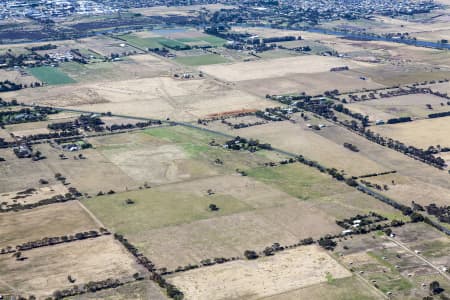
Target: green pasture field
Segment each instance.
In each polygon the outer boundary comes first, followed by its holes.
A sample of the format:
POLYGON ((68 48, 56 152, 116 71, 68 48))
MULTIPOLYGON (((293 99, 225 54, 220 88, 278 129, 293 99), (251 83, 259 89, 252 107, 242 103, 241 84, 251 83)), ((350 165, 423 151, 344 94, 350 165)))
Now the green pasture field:
POLYGON ((205 42, 209 44, 214 47, 219 47, 224 45, 227 41, 224 39, 218 37, 207 35, 204 36, 192 38, 180 38, 176 40, 183 43, 193 43, 200 42, 198 43, 205 42))
POLYGON ((66 84, 75 83, 76 81, 57 68, 53 67, 45 66, 41 67, 37 67, 33 68, 30 69, 31 74, 39 80, 47 84, 51 85, 66 84))
POLYGON ((304 200, 328 196, 339 193, 348 192, 349 188, 342 183, 336 181, 329 176, 319 172, 314 169, 299 163, 295 163, 293 164, 283 165, 271 168, 263 167, 251 169, 247 171, 248 175, 249 176, 268 184, 276 187, 299 199, 304 200))
POLYGON ((123 234, 134 234, 148 230, 159 228, 171 225, 175 225, 202 219, 231 214, 252 209, 247 204, 232 197, 223 195, 199 196, 185 192, 162 192, 155 189, 144 189, 141 190, 96 197, 91 199, 84 200, 83 203, 107 226, 116 232, 123 234), (215 203, 220 209, 214 212, 209 210, 209 205, 215 203), (132 200, 133 204, 126 204, 128 199, 132 200))
POLYGON ((159 48, 165 47, 178 50, 182 50, 190 48, 189 46, 178 41, 165 38, 161 37, 142 38, 132 34, 126 34, 119 37, 124 40, 133 46, 140 48, 146 49, 159 48))
POLYGON ((229 60, 221 56, 213 54, 206 54, 208 55, 192 56, 178 57, 174 60, 179 63, 190 66, 194 66, 207 65, 214 64, 225 63, 229 62, 229 60))

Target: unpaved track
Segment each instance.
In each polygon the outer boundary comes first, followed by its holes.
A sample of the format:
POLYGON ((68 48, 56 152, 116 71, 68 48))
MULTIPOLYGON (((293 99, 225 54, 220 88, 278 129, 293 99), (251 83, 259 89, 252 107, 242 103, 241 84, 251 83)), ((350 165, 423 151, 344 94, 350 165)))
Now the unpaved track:
POLYGON ((449 276, 437 266, 422 256, 418 254, 414 251, 401 242, 393 238, 389 237, 388 238, 388 239, 400 247, 409 252, 419 259, 424 262, 428 265, 434 269, 438 272, 445 278, 450 282, 450 276, 449 276))

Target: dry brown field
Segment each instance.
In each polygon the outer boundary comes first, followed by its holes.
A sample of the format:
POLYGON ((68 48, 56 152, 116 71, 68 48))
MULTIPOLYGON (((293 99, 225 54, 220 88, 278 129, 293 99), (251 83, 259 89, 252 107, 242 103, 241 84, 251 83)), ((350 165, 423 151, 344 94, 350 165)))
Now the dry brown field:
POLYGON ((31 163, 31 159, 18 159, 11 148, 6 149, 0 149, 0 157, 4 158, 6 161, 0 163, 0 195, 25 189, 38 186, 40 178, 49 180, 50 184, 54 184, 54 173, 43 160, 31 163))
POLYGON ((428 86, 427 87, 434 91, 437 91, 443 93, 450 93, 450 82, 443 82, 445 83, 440 83, 432 84, 428 86))
POLYGON ((383 297, 367 286, 362 280, 355 276, 338 279, 334 279, 332 282, 320 283, 284 293, 262 298, 265 300, 287 300, 310 299, 337 300, 360 299, 368 300, 383 299, 385 298, 383 297))
POLYGON ((271 257, 267 257, 254 261, 238 261, 187 272, 172 277, 168 279, 184 291, 187 299, 236 299, 240 298, 251 299, 258 299, 266 296, 277 295, 292 290, 326 281, 327 273, 334 278, 342 278, 351 276, 350 272, 343 268, 324 251, 315 246, 309 246, 286 251, 271 257))
POLYGON ((0 279, 17 292, 24 295, 34 295, 41 299, 51 295, 56 290, 67 288, 73 285, 68 280, 69 275, 76 279, 76 284, 80 284, 112 278, 120 278, 129 277, 139 270, 133 258, 121 245, 116 242, 111 235, 98 238, 79 241, 73 243, 54 245, 54 246, 38 248, 22 253, 28 259, 19 261, 9 255, 4 255, 0 257, 1 272, 0 279))
MULTIPOLYGON (((13 134, 16 136, 24 136, 36 134, 45 134, 50 132, 50 131, 47 126, 51 123, 53 123, 56 121, 39 121, 41 122, 36 122, 24 123, 9 125, 5 126, 5 131, 9 134, 13 134)), ((73 120, 71 119, 67 119, 67 121, 73 120)))
MULTIPOLYGON (((59 173, 67 178, 67 182, 74 186, 82 193, 96 194, 100 191, 106 192, 110 190, 119 191, 124 191, 128 188, 135 188, 142 183, 131 178, 119 168, 106 158, 98 151, 94 149, 89 149, 83 150, 82 154, 87 159, 75 160, 70 153, 66 153, 67 159, 62 161, 59 157, 61 151, 46 144, 33 147, 37 150, 40 150, 48 159, 42 160, 42 164, 46 165, 52 172, 50 178, 53 178, 55 173, 59 173)), ((35 178, 36 182, 40 179, 35 178)))
POLYGON ((340 232, 340 228, 334 223, 334 218, 315 208, 313 202, 301 201, 273 187, 268 186, 254 180, 235 176, 217 176, 211 178, 159 186, 135 195, 118 195, 119 199, 130 197, 139 202, 151 197, 152 201, 167 198, 164 204, 159 204, 158 210, 149 211, 143 202, 138 213, 135 208, 127 208, 115 203, 104 200, 88 200, 84 203, 110 228, 122 233, 160 267, 171 269, 193 263, 197 263, 206 258, 241 256, 246 249, 261 250, 275 242, 286 244, 296 243, 300 239, 311 236, 318 237, 330 233, 340 232), (209 188, 214 192, 209 201, 222 208, 216 213, 206 212, 207 203, 203 204, 209 188), (185 208, 185 197, 190 199, 192 208, 185 208), (176 199, 179 205, 175 208, 170 204, 176 199), (320 226, 310 226, 311 222, 320 222, 320 226), (170 207, 172 213, 164 213, 170 207), (111 205, 118 206, 114 209, 111 205))
POLYGON ((347 71, 345 72, 325 72, 310 74, 291 74, 281 77, 277 77, 249 80, 245 80, 235 83, 237 88, 250 92, 262 97, 266 95, 274 95, 295 93, 304 92, 311 95, 316 95, 328 90, 336 88, 342 92, 349 92, 367 89, 382 88, 383 86, 362 74, 358 71, 347 71), (366 80, 361 80, 361 76, 366 77, 366 80))
POLYGON ((426 119, 410 122, 392 125, 376 126, 372 127, 373 131, 383 136, 392 138, 400 141, 406 144, 425 149, 431 146, 441 145, 443 147, 448 147, 450 140, 448 136, 448 131, 450 127, 450 117, 444 117, 442 118, 426 119))
POLYGON ((0 247, 12 246, 13 248, 17 245, 25 242, 37 240, 47 237, 54 237, 69 234, 74 234, 80 232, 99 229, 99 224, 93 221, 87 212, 82 208, 78 202, 73 201, 65 203, 49 205, 29 210, 25 210, 18 212, 14 212, 2 213, 0 218, 1 230, 0 247))
POLYGON ((75 159, 72 157, 79 154, 65 153, 67 159, 63 160, 59 157, 62 151, 47 144, 33 146, 34 151, 39 150, 46 159, 33 162, 29 158, 19 159, 14 155, 12 149, 1 149, 0 156, 6 159, 2 164, 0 182, 0 193, 6 193, 19 191, 39 186, 39 180, 42 179, 48 180, 53 185, 55 181, 54 176, 57 172, 67 178, 67 183, 75 187, 80 191, 84 193, 95 194, 101 191, 107 192, 109 190, 124 191, 128 188, 134 188, 144 183, 132 179, 118 167, 102 155, 102 153, 94 149, 89 149, 83 150, 82 154, 86 159, 75 159), (100 178, 104 180, 97 180, 100 178))
POLYGON ((1 69, 0 72, 0 77, 2 81, 8 80, 17 84, 20 84, 29 86, 31 83, 40 82, 40 81, 30 74, 25 72, 23 73, 17 70, 9 70, 1 69))
POLYGON ((142 300, 146 299, 155 300, 167 300, 168 298, 164 293, 164 291, 155 283, 149 280, 142 280, 144 281, 133 282, 117 288, 108 290, 98 291, 94 293, 89 293, 73 297, 70 299, 81 300, 86 300, 90 299, 99 300, 142 300))
POLYGON ((210 65, 198 67, 204 72, 222 80, 234 82, 249 80, 264 79, 276 77, 282 77, 294 74, 312 74, 325 72, 329 72, 331 68, 336 67, 348 66, 350 69, 369 68, 375 66, 370 64, 332 57, 309 55, 307 56, 301 56, 275 59, 249 62, 242 62, 230 64, 210 65))
POLYGON ((365 179, 365 180, 375 184, 384 185, 388 185, 388 190, 382 192, 386 195, 393 198, 406 205, 411 205, 411 200, 424 206, 433 203, 440 205, 450 205, 450 196, 449 189, 436 185, 431 182, 424 182, 409 176, 403 176, 399 174, 390 174, 388 175, 378 176, 365 179))
POLYGON ((386 121, 391 118, 404 117, 421 118, 425 118, 432 113, 445 112, 450 110, 450 106, 447 105, 447 100, 433 95, 425 94, 411 94, 413 95, 408 95, 389 98, 381 98, 381 99, 352 103, 345 105, 352 111, 361 113, 364 115, 368 115, 371 121, 382 120, 386 121), (429 109, 425 106, 428 104, 432 105, 433 109, 429 109), (441 103, 445 104, 442 107, 441 103))
MULTIPOLYGON (((339 233, 342 229, 335 224, 335 220, 373 211, 380 213, 390 218, 395 218, 399 215, 395 210, 368 196, 353 190, 346 186, 311 168, 298 164, 280 167, 280 180, 270 170, 249 171, 249 177, 234 175, 217 176, 158 186, 148 191, 142 191, 137 194, 131 193, 85 201, 86 204, 107 226, 124 234, 160 267, 174 269, 179 266, 196 263, 206 258, 242 256, 243 252, 248 249, 260 250, 276 242, 283 244, 292 244, 303 238, 312 237, 317 238, 326 234, 339 233), (164 205, 159 204, 159 209, 146 212, 147 208, 142 206, 126 208, 120 201, 128 197, 139 202, 155 201, 161 197, 167 199, 164 205), (220 207, 219 214, 200 212, 198 206, 210 189, 215 194, 209 199, 220 207), (178 199, 181 194, 191 198, 192 207, 184 212, 184 201, 179 199, 177 208, 172 208, 171 213, 163 214, 165 210, 162 206, 171 206, 172 199, 178 199), (218 202, 222 197, 230 198, 223 205, 218 202), (320 223, 320 226, 311 226, 312 223, 320 223), (270 184, 271 177, 277 180, 270 184), (183 210, 180 216, 178 210, 183 210), (146 218, 141 221, 142 215, 146 218), (298 199, 304 197, 303 201, 298 199)), ((151 205, 142 203, 137 205, 151 205)))
POLYGON ((127 80, 115 82, 109 82, 59 87, 47 87, 32 92, 28 90, 12 93, 5 93, 5 99, 15 99, 19 101, 30 102, 61 107, 67 107, 89 111, 104 112, 109 111, 120 114, 135 116, 164 119, 168 117, 172 119, 193 121, 213 113, 220 113, 237 110, 248 109, 259 109, 274 106, 274 103, 257 96, 235 89, 211 79, 182 80, 169 77, 156 77, 151 78, 127 80))
MULTIPOLYGON (((318 132, 318 134, 340 145, 346 142, 356 145, 360 151, 359 153, 369 160, 383 167, 387 170, 396 170, 398 173, 394 175, 406 178, 406 182, 410 182, 411 188, 409 191, 407 186, 402 190, 402 194, 398 194, 398 199, 395 193, 390 194, 393 198, 402 201, 406 205, 410 205, 412 199, 408 200, 408 196, 414 196, 415 201, 421 203, 428 202, 428 195, 434 195, 433 199, 441 198, 447 200, 447 196, 441 197, 441 195, 448 195, 450 190, 450 183, 445 172, 432 167, 408 157, 396 151, 381 146, 371 142, 360 136, 354 134, 343 128, 335 126, 336 127, 328 127, 318 132), (415 195, 412 191, 416 191, 415 195)), ((389 180, 384 183, 389 185, 389 180)), ((367 180, 372 181, 373 177, 367 180)), ((415 121, 411 123, 420 122, 421 121, 415 121)), ((375 126, 378 128, 383 126, 375 126)), ((401 191, 398 188, 397 192, 401 191)))
POLYGON ((41 186, 35 189, 32 193, 28 194, 23 199, 22 196, 23 190, 18 191, 14 191, 2 194, 0 199, 4 202, 10 204, 17 203, 26 204, 35 203, 41 200, 50 198, 57 195, 63 195, 68 192, 67 188, 61 183, 57 183, 53 185, 49 185, 41 186))
MULTIPOLYGON (((317 132, 311 129, 305 128, 306 126, 302 124, 293 124, 287 121, 283 121, 233 131, 234 134, 246 137, 258 138, 259 140, 270 143, 274 147, 286 150, 299 155, 303 155, 308 158, 319 162, 328 167, 333 167, 339 170, 343 170, 348 174, 356 176, 376 172, 380 172, 387 169, 377 163, 370 160, 361 153, 357 153, 350 151, 342 146, 342 145, 323 137, 317 132)), ((331 127, 322 129, 322 131, 330 130, 334 125, 325 122, 321 122, 331 127)))

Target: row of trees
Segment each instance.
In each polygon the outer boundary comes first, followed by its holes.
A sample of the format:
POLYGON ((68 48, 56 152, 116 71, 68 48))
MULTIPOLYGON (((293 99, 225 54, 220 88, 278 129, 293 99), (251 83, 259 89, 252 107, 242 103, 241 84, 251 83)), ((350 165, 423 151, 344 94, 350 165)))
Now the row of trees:
POLYGON ((82 129, 86 131, 91 131, 93 130, 97 132, 100 131, 104 131, 104 126, 103 128, 104 123, 101 118, 95 115, 89 114, 91 115, 81 115, 73 121, 54 123, 48 124, 48 128, 55 131, 66 131, 76 129, 82 129))
POLYGON ((381 145, 397 151, 405 154, 409 156, 414 157, 432 166, 442 169, 446 166, 446 162, 440 157, 436 157, 429 153, 425 150, 421 149, 411 146, 406 145, 400 141, 394 140, 390 138, 385 138, 380 135, 369 130, 364 130, 360 133, 369 140, 381 145))
POLYGON ((237 136, 237 137, 231 140, 225 142, 224 147, 228 149, 235 150, 247 150, 251 152, 255 152, 261 149, 270 150, 272 149, 271 145, 267 143, 260 143, 259 140, 255 140, 251 139, 247 140, 248 139, 244 138, 237 136))
POLYGON ((102 290, 106 289, 117 288, 125 283, 118 279, 107 278, 109 279, 98 281, 91 281, 83 285, 79 286, 80 285, 75 285, 68 289, 54 291, 52 296, 54 300, 58 300, 73 296, 80 295, 87 293, 93 293, 102 290))
POLYGON ((373 224, 385 221, 389 220, 388 219, 374 212, 369 212, 368 214, 362 215, 357 214, 357 215, 352 217, 341 220, 336 220, 336 224, 344 228, 344 229, 348 229, 351 228, 355 221, 358 221, 359 226, 364 226, 373 224))
POLYGON ((105 129, 112 132, 114 131, 123 130, 128 130, 138 128, 144 128, 149 127, 155 125, 160 125, 163 123, 159 120, 154 121, 140 122, 133 124, 130 123, 126 124, 114 124, 110 126, 105 126, 105 129))
POLYGON ((450 223, 450 206, 437 206, 435 203, 431 203, 431 204, 425 207, 428 214, 431 215, 436 216, 439 220, 441 222, 446 223, 450 223))
POLYGON ((181 300, 184 298, 184 294, 177 288, 172 284, 166 281, 161 275, 156 272, 155 265, 145 256, 132 244, 123 236, 119 234, 115 233, 114 238, 120 242, 137 260, 137 262, 150 272, 150 279, 156 282, 160 287, 165 289, 168 296, 173 299, 177 300, 181 300))
POLYGON ((356 177, 354 177, 354 179, 363 178, 373 177, 380 176, 384 175, 397 173, 397 171, 395 170, 391 171, 387 171, 378 173, 371 173, 363 175, 356 177))
POLYGON ((37 107, 33 108, 22 108, 18 110, 8 110, 0 111, 0 126, 15 124, 42 121, 46 119, 48 115, 55 114, 60 112, 52 108, 44 107, 37 107))
POLYGON ((69 192, 63 195, 56 195, 50 198, 44 199, 37 202, 31 203, 10 203, 4 202, 0 203, 0 213, 4 213, 14 211, 18 211, 31 209, 42 206, 57 203, 61 203, 74 200, 83 195, 73 187, 69 187, 69 192))
POLYGON ((71 235, 66 235, 55 237, 45 237, 41 239, 33 241, 26 242, 19 245, 15 246, 15 248, 9 246, 0 250, 0 254, 5 254, 9 253, 20 252, 30 250, 37 248, 51 246, 64 243, 68 243, 86 239, 91 238, 95 238, 99 237, 103 235, 108 235, 111 233, 104 228, 100 228, 99 231, 93 230, 85 232, 81 232, 71 235))

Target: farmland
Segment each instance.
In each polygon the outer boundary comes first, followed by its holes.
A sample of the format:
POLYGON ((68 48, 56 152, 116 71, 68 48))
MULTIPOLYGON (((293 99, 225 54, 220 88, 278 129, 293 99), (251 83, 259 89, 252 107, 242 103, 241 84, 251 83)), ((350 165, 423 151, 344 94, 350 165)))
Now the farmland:
POLYGON ((206 65, 224 63, 228 62, 228 60, 222 57, 217 55, 212 54, 210 55, 192 56, 180 57, 176 59, 176 61, 182 64, 190 66, 195 66, 206 65))
POLYGON ((267 258, 256 263, 248 262, 239 262, 231 263, 225 266, 215 266, 204 270, 194 271, 184 275, 174 277, 170 279, 179 286, 183 287, 186 291, 187 297, 198 299, 215 299, 238 298, 257 299, 262 297, 276 294, 280 294, 295 287, 300 287, 309 285, 326 280, 326 275, 329 274, 336 279, 347 277, 351 274, 340 266, 326 254, 319 251, 313 248, 305 248, 301 250, 293 250, 271 258, 267 258), (290 264, 288 271, 283 271, 277 268, 285 264, 290 264), (212 283, 216 286, 212 289, 209 287, 212 283), (301 274, 309 274, 306 276, 298 276, 301 274), (209 279, 218 278, 213 282, 209 279), (191 282, 195 282, 194 286, 191 282), (256 282, 259 284, 251 284, 256 282))
POLYGON ((59 245, 52 248, 45 248, 33 250, 27 253, 28 258, 25 262, 20 264, 10 257, 6 256, 1 257, 2 270, 2 274, 8 274, 7 277, 0 278, 8 284, 21 292, 32 293, 40 297, 45 296, 48 290, 55 290, 67 287, 71 284, 67 281, 67 272, 82 282, 88 282, 93 280, 106 279, 109 277, 120 277, 130 276, 137 270, 134 260, 121 248, 110 237, 80 242, 76 247, 65 245, 59 245), (36 272, 45 276, 35 276, 36 272), (105 249, 109 249, 106 251, 101 251, 105 249), (51 268, 47 268, 50 264, 51 268))
POLYGON ((187 46, 181 42, 174 40, 169 39, 162 37, 156 37, 142 38, 132 34, 130 35, 119 36, 120 38, 127 42, 131 45, 139 49, 158 48, 163 47, 167 47, 173 49, 182 50, 187 48, 187 46))
POLYGON ((335 299, 339 300, 406 299, 441 300, 450 298, 450 179, 449 100, 450 60, 446 48, 448 9, 433 2, 383 1, 368 0, 363 3, 304 0, 299 8, 282 1, 224 4, 180 5, 147 1, 82 1, 68 10, 51 6, 59 16, 44 18, 53 1, 33 7, 33 17, 14 2, 18 14, 8 16, 8 3, 0 15, 0 205, 0 299, 58 299, 253 300, 335 299), (416 41, 430 40, 426 48, 416 41))
POLYGON ((426 148, 430 146, 445 145, 449 142, 445 133, 448 129, 449 121, 449 117, 445 118, 429 119, 415 121, 410 123, 381 126, 374 129, 376 132, 385 136, 389 136, 415 146, 423 148, 426 148))
POLYGON ((359 103, 352 103, 348 105, 348 108, 352 110, 369 116, 370 120, 376 121, 377 120, 387 120, 391 118, 405 117, 418 118, 426 118, 429 114, 442 112, 446 112, 449 108, 446 103, 445 99, 440 98, 432 95, 415 94, 417 95, 410 95, 394 97, 387 99, 382 99, 367 101, 369 102, 363 104, 359 103), (426 106, 430 105, 431 109, 426 106))
POLYGON ((47 84, 53 85, 64 84, 74 83, 75 81, 64 73, 59 70, 52 67, 38 67, 30 70, 31 74, 41 81, 47 84))

